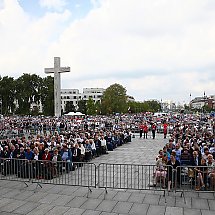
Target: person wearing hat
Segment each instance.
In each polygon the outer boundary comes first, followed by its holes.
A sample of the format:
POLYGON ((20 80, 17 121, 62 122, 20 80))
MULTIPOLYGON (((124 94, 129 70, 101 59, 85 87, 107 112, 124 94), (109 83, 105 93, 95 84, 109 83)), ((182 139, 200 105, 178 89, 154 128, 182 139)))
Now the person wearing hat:
POLYGON ((50 155, 49 150, 47 147, 44 151, 44 154, 42 156, 42 160, 46 160, 51 161, 51 153, 50 155))

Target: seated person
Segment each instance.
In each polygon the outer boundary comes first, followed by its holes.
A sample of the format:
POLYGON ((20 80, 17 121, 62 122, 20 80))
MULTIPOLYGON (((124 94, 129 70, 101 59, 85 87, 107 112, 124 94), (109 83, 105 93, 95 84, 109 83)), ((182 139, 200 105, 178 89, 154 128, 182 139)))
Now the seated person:
POLYGON ((213 158, 213 156, 214 155, 210 154, 208 156, 207 167, 208 165, 208 177, 210 185, 210 188, 213 190, 215 190, 215 162, 213 158))
POLYGON ((163 188, 165 188, 166 182, 166 175, 167 173, 165 165, 166 165, 167 161, 167 156, 163 154, 163 151, 161 150, 160 149, 158 157, 156 159, 156 169, 154 175, 154 181, 153 185, 156 186, 157 184, 157 183, 161 182, 163 188))
POLYGON ((207 166, 206 161, 203 157, 201 160, 200 166, 201 165, 200 167, 197 167, 194 169, 197 175, 197 180, 196 191, 199 191, 202 187, 203 189, 205 188, 205 184, 207 180, 207 166))
POLYGON ((190 165, 193 166, 199 166, 201 162, 201 156, 200 156, 198 151, 195 150, 195 152, 194 150, 192 156, 190 160, 190 165))
POLYGON ((190 165, 191 154, 190 156, 190 154, 187 146, 184 146, 184 147, 181 153, 181 165, 190 165))

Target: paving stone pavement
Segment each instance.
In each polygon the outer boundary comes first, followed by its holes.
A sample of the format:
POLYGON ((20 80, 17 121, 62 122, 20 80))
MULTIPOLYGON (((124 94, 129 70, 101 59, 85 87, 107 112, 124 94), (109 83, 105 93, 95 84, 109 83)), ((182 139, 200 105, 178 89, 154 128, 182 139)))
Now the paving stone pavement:
MULTIPOLYGON (((179 193, 170 192, 164 196, 163 192, 147 190, 131 190, 107 189, 107 194, 103 188, 93 188, 91 193, 88 188, 80 187, 57 185, 47 184, 43 184, 41 188, 35 184, 29 182, 27 187, 21 182, 0 180, 0 215, 43 215, 47 214, 56 215, 129 215, 200 215, 215 215, 215 193, 202 193, 188 192, 184 193, 184 197, 179 193)), ((92 161, 97 165, 100 163, 107 163, 154 164, 155 158, 159 151, 167 141, 163 139, 161 134, 157 134, 155 141, 150 138, 146 140, 140 139, 139 137, 133 138, 131 143, 123 145, 107 155, 102 156, 92 161)))

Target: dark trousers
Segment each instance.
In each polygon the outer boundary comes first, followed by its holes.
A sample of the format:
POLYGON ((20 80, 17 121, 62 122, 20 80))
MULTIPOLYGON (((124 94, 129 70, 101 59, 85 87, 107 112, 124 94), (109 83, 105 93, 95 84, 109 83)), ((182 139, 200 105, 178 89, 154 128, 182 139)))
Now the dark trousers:
POLYGON ((155 130, 152 130, 152 138, 155 139, 155 130))
POLYGON ((143 130, 141 129, 139 133, 140 134, 140 138, 142 138, 143 130))

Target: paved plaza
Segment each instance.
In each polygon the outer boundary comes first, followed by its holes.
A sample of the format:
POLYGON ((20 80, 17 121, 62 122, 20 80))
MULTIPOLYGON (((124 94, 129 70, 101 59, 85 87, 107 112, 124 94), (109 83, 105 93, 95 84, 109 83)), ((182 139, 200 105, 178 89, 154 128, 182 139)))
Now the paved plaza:
MULTIPOLYGON (((160 191, 142 190, 131 190, 107 189, 107 194, 103 188, 93 188, 91 193, 88 188, 82 187, 57 185, 43 184, 41 189, 35 184, 29 183, 27 188, 24 183, 13 181, 0 180, 0 215, 13 215, 17 214, 38 215, 48 214, 55 215, 112 215, 127 215, 125 214, 142 215, 146 214, 149 215, 187 215, 210 215, 215 214, 215 193, 209 193, 186 192, 183 199, 180 193, 171 192, 164 197, 164 193, 160 191)), ((137 136, 133 138, 131 143, 128 143, 116 149, 108 154, 95 159, 91 161, 97 165, 101 163, 134 164, 154 164, 156 155, 166 142, 168 142, 158 133, 155 140, 150 138, 146 140, 141 139, 137 136)))

